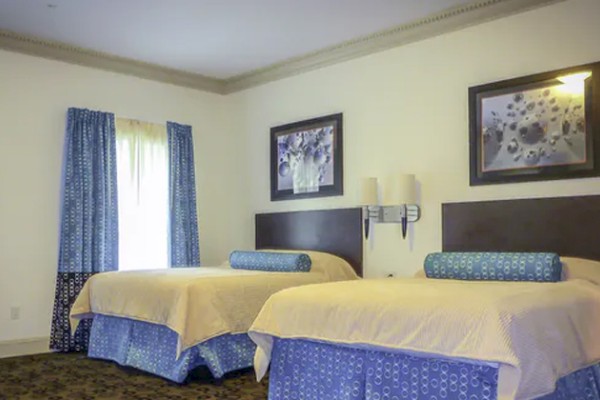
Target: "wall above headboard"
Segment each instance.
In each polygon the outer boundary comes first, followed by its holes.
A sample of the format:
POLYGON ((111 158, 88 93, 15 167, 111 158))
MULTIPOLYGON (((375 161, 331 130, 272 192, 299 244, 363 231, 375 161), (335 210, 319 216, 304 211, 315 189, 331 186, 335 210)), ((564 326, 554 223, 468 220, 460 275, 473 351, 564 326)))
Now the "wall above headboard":
POLYGON ((255 219, 255 227, 256 231, 255 242, 256 249, 276 248, 286 249, 313 250, 327 252, 338 256, 349 262, 358 275, 362 276, 363 268, 362 212, 360 208, 346 208, 339 209, 256 214, 255 219))
POLYGON ((509 200, 457 203, 447 203, 442 206, 443 251, 542 251, 555 252, 562 256, 569 256, 600 260, 600 196, 590 196, 509 200))

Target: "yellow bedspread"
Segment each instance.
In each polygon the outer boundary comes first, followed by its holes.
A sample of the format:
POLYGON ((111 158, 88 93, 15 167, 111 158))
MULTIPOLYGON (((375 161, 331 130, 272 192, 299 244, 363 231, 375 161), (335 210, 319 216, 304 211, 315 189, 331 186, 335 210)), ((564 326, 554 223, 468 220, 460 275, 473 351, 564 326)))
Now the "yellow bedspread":
POLYGON ((584 280, 576 280, 558 283, 497 282, 476 282, 409 278, 342 282, 287 289, 271 296, 250 329, 249 335, 259 346, 255 358, 257 377, 262 378, 269 364, 274 337, 310 339, 343 344, 359 344, 388 351, 399 350, 428 355, 490 362, 499 364, 499 399, 529 399, 553 392, 556 379, 600 361, 600 287, 584 280))
POLYGON ((94 275, 87 281, 72 308, 70 314, 73 333, 79 320, 98 314, 122 317, 164 325, 176 332, 179 337, 178 353, 198 343, 226 333, 245 333, 269 296, 277 291, 294 286, 357 278, 350 266, 344 261, 336 257, 322 253, 307 252, 311 257, 313 264, 311 271, 302 273, 249 271, 233 269, 227 266, 122 272, 111 272, 94 275))

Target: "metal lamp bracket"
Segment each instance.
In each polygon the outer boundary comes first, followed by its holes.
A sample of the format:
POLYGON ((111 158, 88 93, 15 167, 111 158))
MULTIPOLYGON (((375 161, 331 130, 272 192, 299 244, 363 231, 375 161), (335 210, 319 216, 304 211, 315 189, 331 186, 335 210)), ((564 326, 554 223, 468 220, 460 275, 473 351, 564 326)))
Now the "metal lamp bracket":
POLYGON ((413 204, 409 205, 389 206, 370 206, 368 215, 373 223, 402 223, 402 217, 406 216, 407 222, 411 223, 419 220, 421 215, 420 206, 413 204))

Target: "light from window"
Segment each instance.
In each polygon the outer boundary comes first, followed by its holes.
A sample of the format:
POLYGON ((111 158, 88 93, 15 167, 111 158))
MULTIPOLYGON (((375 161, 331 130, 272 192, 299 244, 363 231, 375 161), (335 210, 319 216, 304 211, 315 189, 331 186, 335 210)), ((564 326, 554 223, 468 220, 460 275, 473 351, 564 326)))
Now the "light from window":
POLYGON ((118 118, 116 124, 117 162, 119 228, 119 270, 159 269, 168 267, 168 144, 165 126, 118 118))

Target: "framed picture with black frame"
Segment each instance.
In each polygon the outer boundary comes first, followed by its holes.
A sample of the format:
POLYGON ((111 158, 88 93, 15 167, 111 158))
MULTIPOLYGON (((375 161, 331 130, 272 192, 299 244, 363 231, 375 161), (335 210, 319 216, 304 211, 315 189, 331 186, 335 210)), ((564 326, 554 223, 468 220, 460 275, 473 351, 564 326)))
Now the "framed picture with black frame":
POLYGON ((469 88, 470 150, 470 186, 490 184, 592 177, 600 175, 600 63, 597 62, 478 86, 469 88))
POLYGON ((270 128, 270 135, 271 201, 277 201, 343 195, 343 113, 339 113, 296 122, 270 128))

